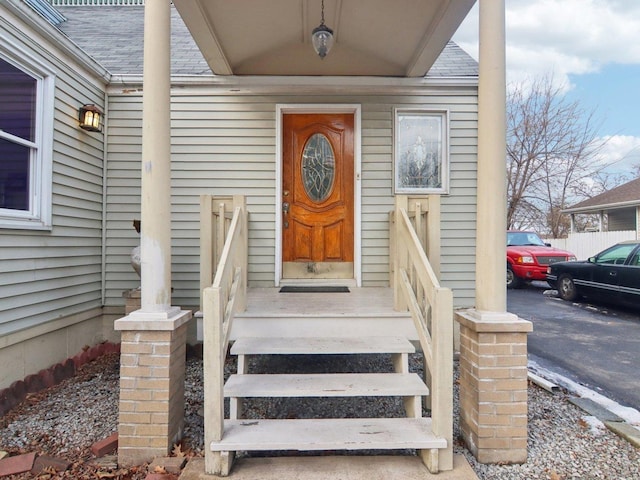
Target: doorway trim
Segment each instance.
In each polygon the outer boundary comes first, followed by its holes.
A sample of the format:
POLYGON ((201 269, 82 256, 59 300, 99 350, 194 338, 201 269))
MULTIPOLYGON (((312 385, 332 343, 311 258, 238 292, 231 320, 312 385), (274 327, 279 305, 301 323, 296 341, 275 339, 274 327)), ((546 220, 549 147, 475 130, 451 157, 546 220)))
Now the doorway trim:
MULTIPOLYGON (((276 144, 275 177, 276 186, 275 193, 275 285, 280 286, 283 281, 282 256, 282 215, 278 215, 282 208, 282 202, 283 132, 283 114, 328 113, 349 113, 354 115, 354 249, 353 281, 338 279, 333 283, 351 283, 358 287, 362 286, 361 270, 362 266, 361 255, 361 169, 361 104, 276 104, 276 144)), ((303 283, 306 281, 302 280, 294 283, 303 283)))

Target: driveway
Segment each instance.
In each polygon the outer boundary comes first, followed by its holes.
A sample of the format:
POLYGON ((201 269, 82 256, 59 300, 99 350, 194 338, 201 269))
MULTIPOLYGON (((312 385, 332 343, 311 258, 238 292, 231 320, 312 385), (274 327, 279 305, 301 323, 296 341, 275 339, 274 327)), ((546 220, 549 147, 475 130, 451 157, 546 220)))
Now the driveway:
POLYGON ((549 288, 545 282, 535 282, 527 288, 508 291, 508 311, 532 322, 534 330, 529 336, 529 354, 546 368, 566 376, 624 405, 640 410, 640 311, 625 310, 610 306, 566 302, 543 293, 549 288))

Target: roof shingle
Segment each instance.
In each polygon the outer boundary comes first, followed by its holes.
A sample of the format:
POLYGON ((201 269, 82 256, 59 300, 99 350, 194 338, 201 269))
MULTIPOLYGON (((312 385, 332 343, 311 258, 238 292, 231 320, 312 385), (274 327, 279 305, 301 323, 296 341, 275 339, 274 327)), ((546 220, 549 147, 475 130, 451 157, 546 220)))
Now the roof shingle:
POLYGON ((634 202, 638 202, 640 205, 640 178, 638 178, 591 198, 581 202, 566 209, 564 211, 569 212, 582 209, 590 208, 594 208, 602 206, 612 206, 625 203, 634 202))

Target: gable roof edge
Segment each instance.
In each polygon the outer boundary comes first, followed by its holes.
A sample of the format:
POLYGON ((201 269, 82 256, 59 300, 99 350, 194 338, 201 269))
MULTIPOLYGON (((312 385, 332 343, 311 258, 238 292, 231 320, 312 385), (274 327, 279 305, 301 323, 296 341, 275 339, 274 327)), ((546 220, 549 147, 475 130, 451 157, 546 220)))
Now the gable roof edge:
POLYGON ((62 50, 64 54, 74 59, 86 69, 93 72, 98 79, 102 80, 106 85, 111 81, 111 73, 68 37, 61 32, 39 13, 28 4, 19 0, 4 0, 1 5, 8 10, 27 25, 42 34, 48 41, 62 50))

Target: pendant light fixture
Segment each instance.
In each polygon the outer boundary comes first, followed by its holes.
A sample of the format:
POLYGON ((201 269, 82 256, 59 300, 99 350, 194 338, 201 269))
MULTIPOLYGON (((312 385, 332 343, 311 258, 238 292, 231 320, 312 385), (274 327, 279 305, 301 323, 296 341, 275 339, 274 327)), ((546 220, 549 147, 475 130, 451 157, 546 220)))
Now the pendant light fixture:
POLYGON ((325 25, 324 12, 324 0, 322 0, 321 9, 321 23, 312 32, 312 42, 314 49, 321 59, 325 57, 332 47, 334 39, 333 34, 333 30, 329 28, 325 25))

